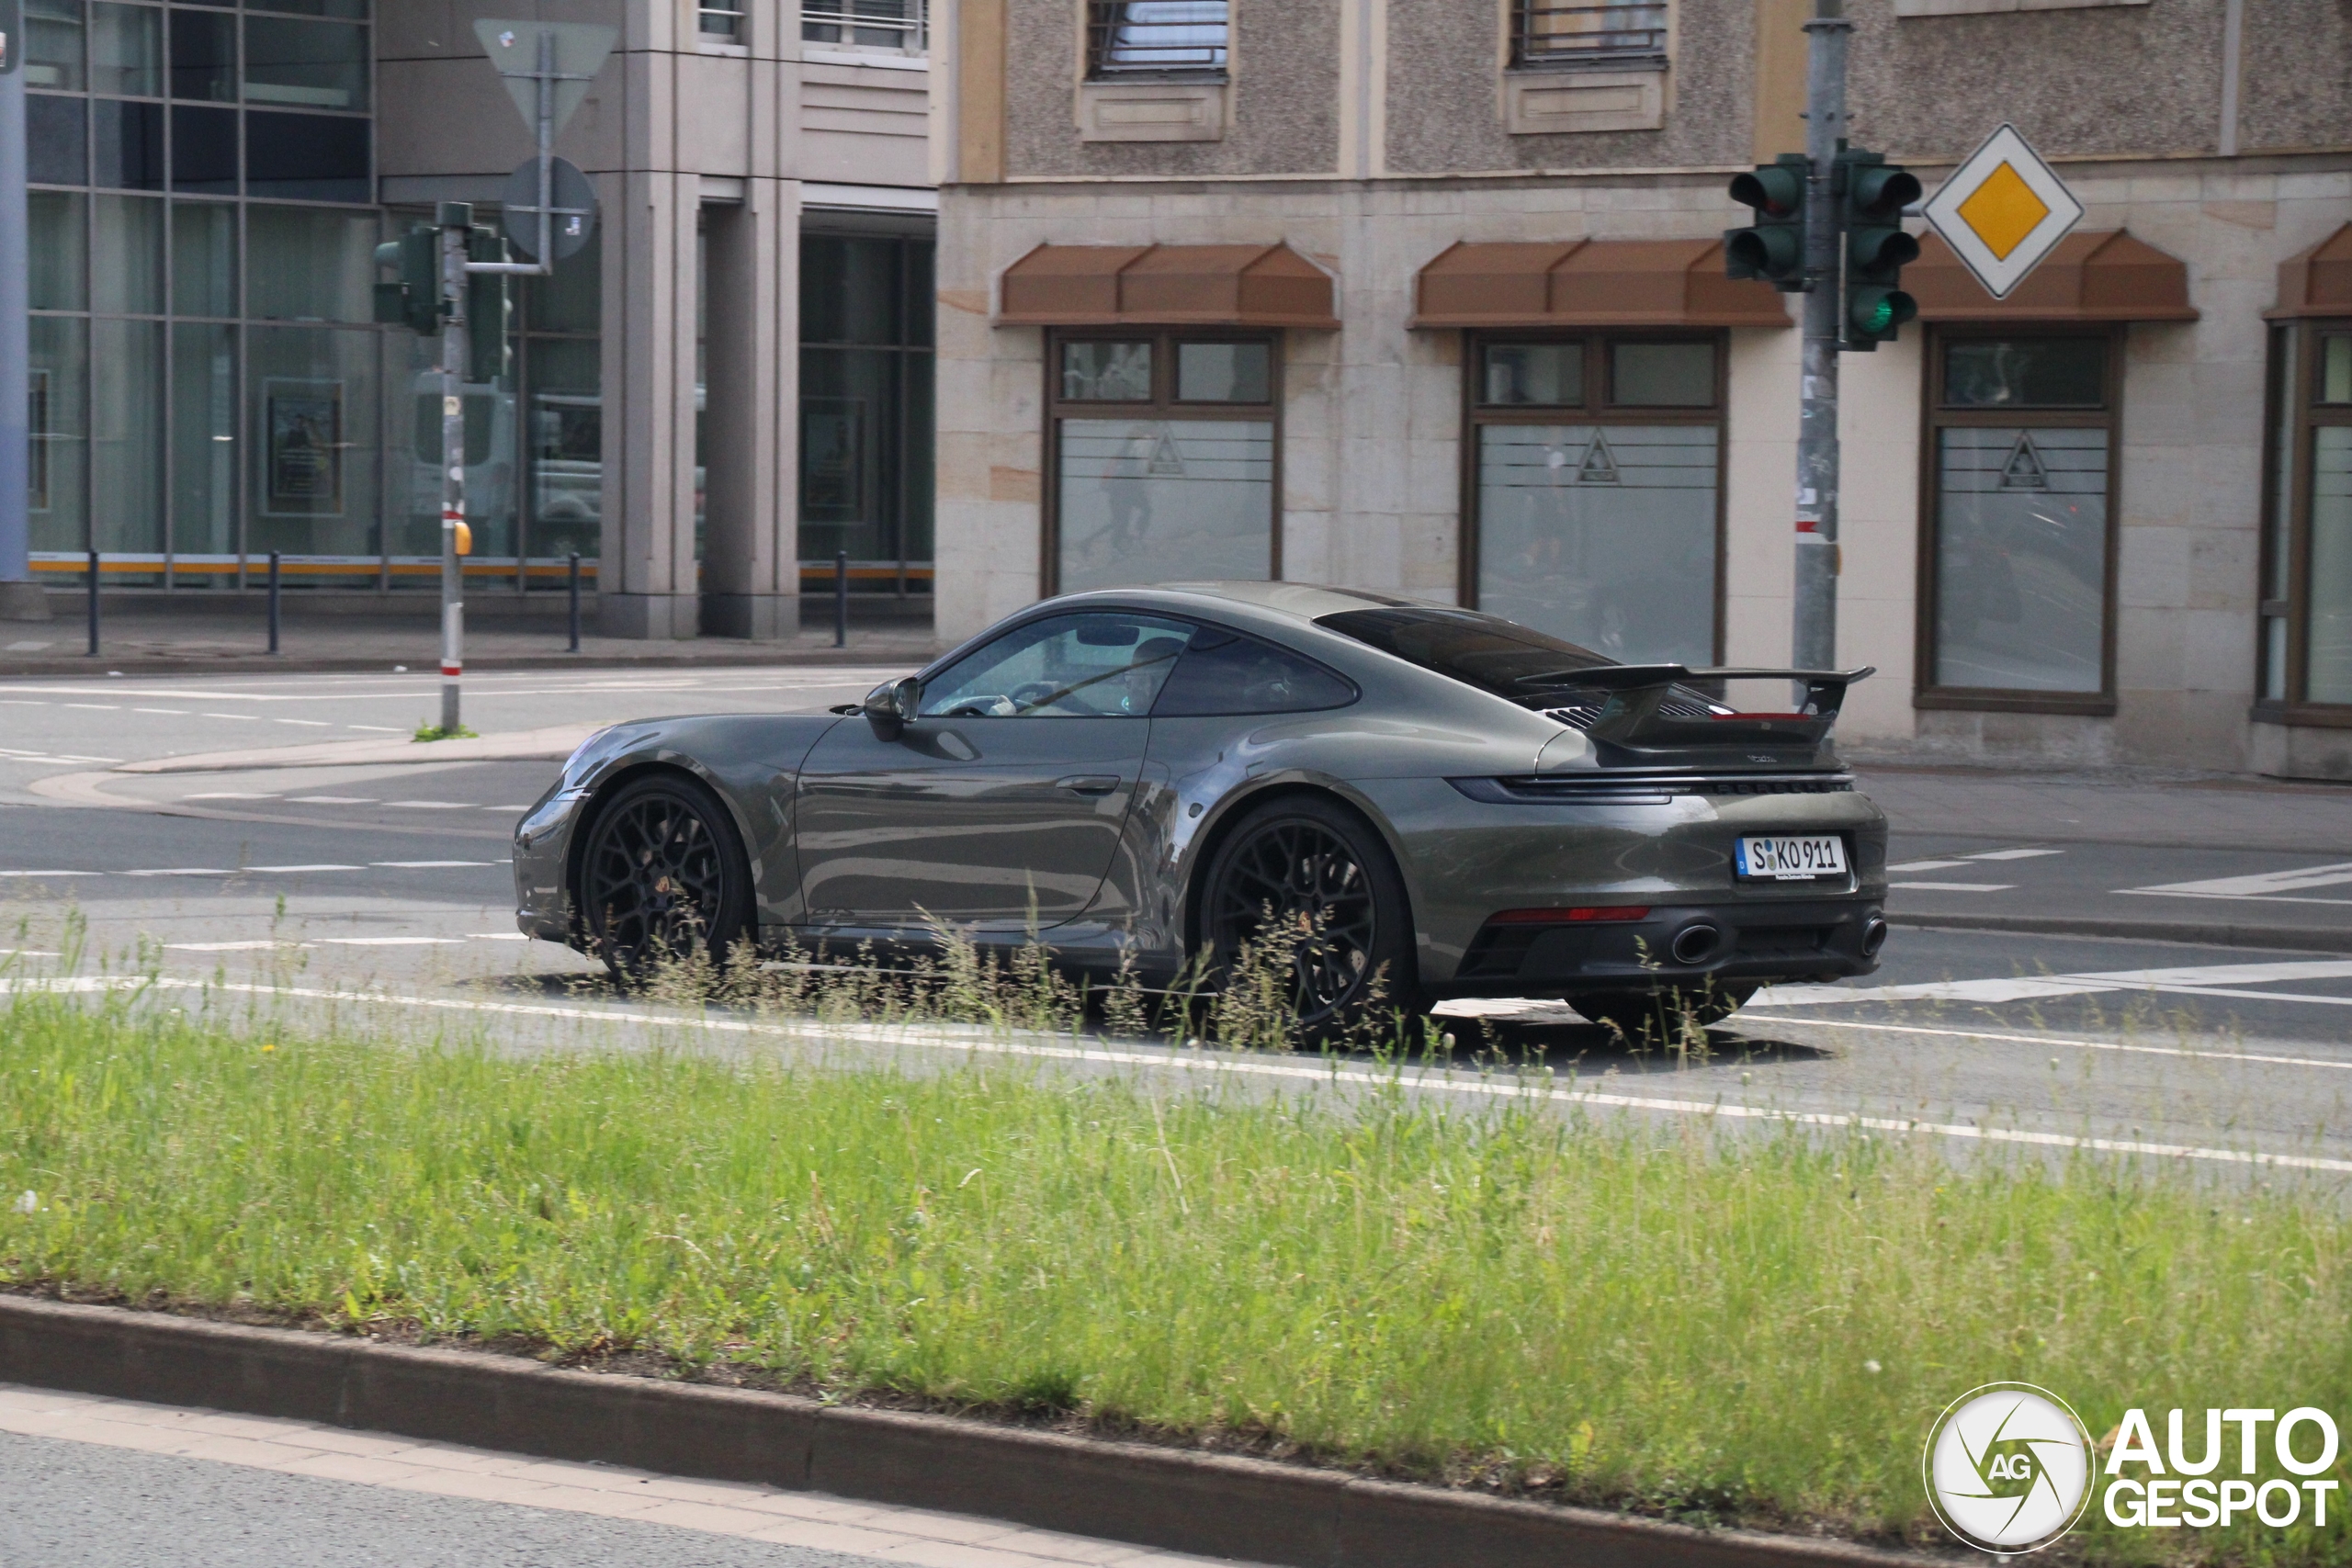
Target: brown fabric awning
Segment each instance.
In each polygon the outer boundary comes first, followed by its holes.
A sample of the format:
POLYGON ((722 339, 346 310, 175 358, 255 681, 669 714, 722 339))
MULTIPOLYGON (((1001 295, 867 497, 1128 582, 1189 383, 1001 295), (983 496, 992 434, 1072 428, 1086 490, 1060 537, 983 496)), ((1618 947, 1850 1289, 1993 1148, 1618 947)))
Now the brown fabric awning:
POLYGON ((2122 231, 2069 233, 2005 299, 1994 299, 1949 245, 1932 232, 1921 237, 1921 259, 1904 269, 1901 288, 1915 298, 1921 321, 1943 322, 2095 321, 2188 321, 2199 316, 2188 300, 2187 271, 2183 262, 2122 231))
POLYGON ((1338 329, 1333 277, 1284 243, 1269 244, 1038 245, 1002 274, 999 323, 1049 325, 1205 325, 1338 329))
POLYGON ((2320 316, 2352 316, 2352 223, 2346 224, 2324 241, 2279 265, 2277 307, 2265 314, 2269 320, 2320 316))
POLYGON ((1779 294, 1767 283, 1731 280, 1724 275, 1722 243, 1717 240, 1587 241, 1562 243, 1459 243, 1426 265, 1418 276, 1414 327, 1786 327, 1791 320, 1779 294))

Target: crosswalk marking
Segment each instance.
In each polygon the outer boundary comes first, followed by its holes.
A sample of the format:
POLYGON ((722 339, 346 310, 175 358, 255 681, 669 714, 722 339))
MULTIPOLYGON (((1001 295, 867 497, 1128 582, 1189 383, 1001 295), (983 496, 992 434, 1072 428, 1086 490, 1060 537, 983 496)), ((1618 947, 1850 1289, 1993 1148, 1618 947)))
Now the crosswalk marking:
POLYGON ((2352 883, 2352 863, 2339 863, 2292 870, 2142 886, 2117 891, 2129 893, 2212 897, 2249 897, 2268 896, 2352 883))

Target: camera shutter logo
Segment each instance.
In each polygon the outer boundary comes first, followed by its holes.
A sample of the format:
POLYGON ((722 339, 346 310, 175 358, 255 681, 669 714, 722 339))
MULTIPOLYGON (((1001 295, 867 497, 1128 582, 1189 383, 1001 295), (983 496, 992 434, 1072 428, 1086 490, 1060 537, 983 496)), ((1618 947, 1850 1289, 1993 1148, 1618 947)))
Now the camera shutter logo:
POLYGON ((1961 1540, 1989 1553, 2011 1555, 2033 1551, 2064 1536, 2083 1517, 2093 1488, 2092 1440, 2080 1419, 2064 1401, 2043 1389, 2022 1383, 1994 1383, 1973 1390, 1943 1411, 1928 1436, 1922 1462, 1928 1495, 1940 1522, 1961 1540))

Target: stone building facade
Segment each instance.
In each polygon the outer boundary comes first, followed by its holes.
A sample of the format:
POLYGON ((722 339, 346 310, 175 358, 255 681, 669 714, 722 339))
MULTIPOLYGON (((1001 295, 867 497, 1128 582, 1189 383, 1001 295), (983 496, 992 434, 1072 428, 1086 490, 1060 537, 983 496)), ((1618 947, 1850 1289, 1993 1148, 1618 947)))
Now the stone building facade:
MULTIPOLYGON (((937 617, 950 638, 1054 591, 1154 577, 1265 575, 1383 589, 1501 610, 1623 656, 1775 664, 1788 658, 1798 333, 1781 296, 1722 279, 1718 235, 1750 216, 1726 197, 1728 175, 1803 145, 1804 0, 1668 0, 1575 7, 1544 0, 961 0, 942 28, 937 617)), ((2333 0, 1860 0, 1852 14, 1851 138, 1937 183, 2000 124, 2015 124, 2088 209, 2056 257, 2006 301, 1995 301, 1936 246, 1908 275, 1924 317, 1878 353, 1845 356, 1840 662, 1880 669, 1849 700, 1843 733, 1873 750, 2352 775, 2352 18, 2333 0)))

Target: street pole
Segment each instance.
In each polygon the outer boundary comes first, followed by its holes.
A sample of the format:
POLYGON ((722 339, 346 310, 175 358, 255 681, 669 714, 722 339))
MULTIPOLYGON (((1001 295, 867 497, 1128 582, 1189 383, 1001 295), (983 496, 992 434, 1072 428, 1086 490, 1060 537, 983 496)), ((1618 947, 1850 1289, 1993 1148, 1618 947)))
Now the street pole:
POLYGON ((460 697, 463 631, 463 588, 458 534, 465 525, 465 427, 462 388, 467 367, 466 306, 468 248, 472 225, 472 207, 466 202, 441 202, 435 215, 440 232, 444 319, 442 337, 442 683, 440 728, 445 735, 455 734, 461 727, 460 697))
POLYGON ((0 620, 48 620, 46 596, 32 578, 29 566, 28 289, 26 97, 25 78, 18 65, 24 40, 9 35, 0 41, 8 69, 0 73, 0 620))
POLYGON ((1816 0, 1815 16, 1804 25, 1809 37, 1805 220, 1805 271, 1800 426, 1796 485, 1792 663, 1798 668, 1830 669, 1836 660, 1839 496, 1838 388, 1841 293, 1841 241, 1838 202, 1834 187, 1837 155, 1845 138, 1845 85, 1849 21, 1842 16, 1842 0, 1816 0))

